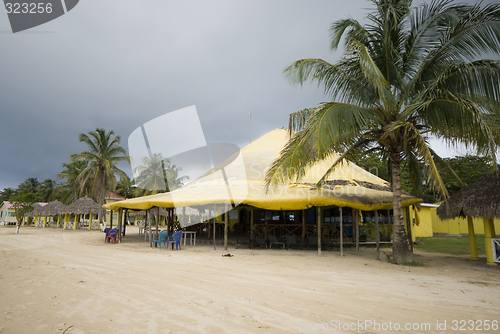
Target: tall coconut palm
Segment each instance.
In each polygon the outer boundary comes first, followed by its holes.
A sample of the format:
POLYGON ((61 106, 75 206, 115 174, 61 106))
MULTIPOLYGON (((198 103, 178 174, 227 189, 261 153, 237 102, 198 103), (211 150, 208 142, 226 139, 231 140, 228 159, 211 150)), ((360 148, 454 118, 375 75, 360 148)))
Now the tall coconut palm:
POLYGON ((79 154, 72 155, 71 158, 76 161, 85 161, 89 165, 82 170, 77 179, 81 187, 85 185, 89 180, 92 184, 91 193, 98 202, 101 207, 101 211, 99 215, 99 222, 103 223, 104 210, 102 206, 104 203, 107 190, 114 190, 116 183, 116 174, 123 176, 127 174, 116 166, 121 162, 130 161, 130 158, 126 155, 126 151, 120 145, 120 136, 113 137, 114 131, 106 132, 103 128, 98 128, 94 131, 91 131, 87 134, 79 134, 79 140, 87 145, 88 149, 79 154))
POLYGON ((499 143, 500 64, 498 60, 482 59, 483 55, 500 55, 500 5, 463 5, 450 0, 439 0, 411 9, 412 0, 373 0, 376 10, 368 18, 366 26, 351 18, 334 22, 331 27, 331 48, 336 49, 344 37, 346 48, 341 60, 333 64, 321 59, 303 59, 292 64, 284 72, 293 83, 300 84, 310 80, 322 85, 333 102, 322 103, 318 107, 291 114, 291 128, 297 131, 267 174, 268 186, 296 179, 304 168, 328 157, 334 152, 341 152, 341 158, 331 167, 363 152, 378 150, 388 158, 393 194, 394 224, 393 256, 398 263, 412 261, 413 256, 403 222, 400 170, 402 162, 413 164, 423 161, 431 184, 446 196, 447 191, 436 167, 437 156, 429 146, 427 140, 431 134, 451 144, 461 143, 474 148, 481 154, 494 155, 499 143))
POLYGON ((142 164, 133 169, 136 176, 135 181, 138 188, 137 189, 138 194, 145 195, 171 191, 177 188, 182 184, 184 177, 179 177, 180 168, 170 163, 169 159, 164 159, 160 153, 153 153, 151 157, 145 157, 140 160, 142 164))
MULTIPOLYGON (((63 163, 63 170, 61 173, 57 174, 56 178, 61 179, 66 179, 66 184, 62 185, 60 190, 63 195, 61 201, 66 204, 69 204, 76 201, 80 196, 80 191, 81 185, 76 181, 81 173, 89 164, 85 161, 73 161, 69 163, 63 163)), ((84 188, 88 188, 86 184, 84 188)))
POLYGON ((135 190, 136 188, 133 181, 126 175, 124 176, 121 176, 118 182, 117 183, 116 189, 118 194, 123 196, 127 198, 130 198, 134 197, 135 190))
POLYGON ((57 186, 55 181, 51 179, 47 179, 43 181, 42 181, 37 188, 37 193, 40 200, 45 202, 49 202, 53 199, 53 195, 56 187, 57 186))

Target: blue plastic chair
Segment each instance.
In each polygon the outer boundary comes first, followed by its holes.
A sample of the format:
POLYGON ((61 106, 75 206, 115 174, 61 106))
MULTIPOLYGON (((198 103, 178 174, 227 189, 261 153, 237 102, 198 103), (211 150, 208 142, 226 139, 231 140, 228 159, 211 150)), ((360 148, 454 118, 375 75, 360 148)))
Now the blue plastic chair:
POLYGON ((116 243, 116 239, 118 232, 118 228, 114 228, 110 230, 109 230, 106 235, 106 243, 107 243, 112 240, 114 245, 115 241, 116 243))
POLYGON ((183 234, 181 231, 177 231, 179 232, 176 232, 171 236, 168 237, 167 242, 167 250, 168 248, 168 244, 171 243, 172 243, 172 251, 174 248, 174 243, 176 247, 176 250, 181 249, 180 244, 181 239, 183 234))
POLYGON ((163 242, 166 248, 167 247, 166 242, 166 241, 168 234, 168 230, 163 230, 159 233, 158 238, 157 240, 155 235, 154 237, 153 235, 153 247, 155 243, 158 243, 160 251, 161 249, 161 243, 163 242))

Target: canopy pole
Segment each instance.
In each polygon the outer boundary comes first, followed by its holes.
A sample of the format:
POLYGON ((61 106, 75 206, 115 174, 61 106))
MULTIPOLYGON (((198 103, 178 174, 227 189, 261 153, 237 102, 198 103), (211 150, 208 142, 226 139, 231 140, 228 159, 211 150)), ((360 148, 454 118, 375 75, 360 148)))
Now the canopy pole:
MULTIPOLYGON (((58 217, 57 224, 56 228, 59 228, 60 224, 60 218, 61 214, 58 214, 58 217)), ((23 227, 24 225, 24 217, 23 219, 23 227)))
POLYGON ((159 217, 160 219, 159 212, 159 207, 157 207, 156 222, 156 236, 160 235, 159 234, 159 217))
POLYGON ((405 208, 406 222, 407 228, 407 232, 408 238, 412 252, 413 252, 413 244, 412 231, 412 227, 410 213, 409 206, 405 208))
MULTIPOLYGON (((93 215, 91 211, 90 213, 89 220, 89 224, 88 229, 91 230, 92 221, 93 219, 93 215)), ((58 224, 59 226, 59 221, 58 224)))
POLYGON ((353 220, 353 226, 355 223, 355 228, 356 244, 356 255, 359 255, 359 228, 360 214, 360 210, 355 210, 356 215, 356 219, 355 222, 353 220))
POLYGON ((476 239, 475 231, 474 230, 473 219, 471 216, 467 216, 468 224, 469 244, 470 251, 470 255, 472 260, 478 260, 478 255, 476 239))
POLYGON ((122 228, 122 224, 123 208, 119 208, 118 213, 118 243, 121 243, 122 228))
POLYGON ((216 222, 216 204, 214 204, 214 209, 213 213, 214 211, 213 224, 213 238, 214 252, 216 249, 215 236, 216 232, 215 234, 216 229, 215 231, 216 224, 215 226, 216 222))
POLYGON ((47 218, 46 214, 44 217, 43 229, 44 228, 46 228, 47 218))
POLYGON ((114 228, 113 227, 113 217, 114 211, 112 210, 110 210, 110 229, 114 228))
POLYGON ((228 206, 229 205, 225 204, 225 209, 224 230, 224 251, 227 251, 228 235, 228 216, 229 218, 228 206))
POLYGON ((339 207, 340 217, 339 221, 340 225, 340 255, 343 256, 343 222, 342 207, 339 207))
POLYGON ((79 215, 77 214, 75 214, 74 223, 73 230, 76 230, 77 224, 79 220, 79 215))
POLYGON ((387 225, 388 223, 387 227, 389 243, 392 239, 391 234, 391 223, 390 214, 390 210, 387 210, 387 225))
POLYGON ((250 233, 249 248, 252 248, 252 244, 254 239, 254 208, 252 205, 250 213, 250 233))
POLYGON ((303 244, 305 243, 306 229, 306 210, 302 210, 302 230, 301 243, 303 244))
POLYGON ((151 249, 153 247, 152 238, 151 218, 151 213, 149 209, 146 212, 147 216, 148 228, 148 236, 151 249))
POLYGON ((318 255, 320 256, 322 255, 321 250, 321 207, 318 206, 317 209, 317 229, 318 247, 318 255))
POLYGON ((379 225, 379 221, 378 210, 375 210, 375 226, 376 232, 375 230, 376 242, 376 248, 378 254, 380 250, 380 238, 379 225))

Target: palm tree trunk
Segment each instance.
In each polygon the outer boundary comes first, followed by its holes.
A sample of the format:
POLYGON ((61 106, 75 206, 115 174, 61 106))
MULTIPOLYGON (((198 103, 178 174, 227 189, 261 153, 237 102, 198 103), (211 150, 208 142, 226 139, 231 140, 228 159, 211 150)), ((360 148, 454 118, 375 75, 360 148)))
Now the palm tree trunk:
POLYGON ((393 257, 395 262, 399 264, 406 262, 413 262, 414 260, 413 253, 411 249, 408 237, 404 225, 402 203, 401 178, 400 175, 400 152, 395 153, 391 153, 390 157, 391 163, 392 187, 393 193, 393 207, 394 225, 393 248, 393 257))

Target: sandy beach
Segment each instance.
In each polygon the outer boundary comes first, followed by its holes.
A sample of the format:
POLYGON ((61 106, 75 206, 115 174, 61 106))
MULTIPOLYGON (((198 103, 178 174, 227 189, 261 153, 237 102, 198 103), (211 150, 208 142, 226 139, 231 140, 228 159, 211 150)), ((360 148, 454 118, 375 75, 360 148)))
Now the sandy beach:
POLYGON ((479 332, 479 325, 499 323, 500 268, 487 266, 484 259, 477 262, 458 257, 417 252, 416 259, 429 265, 425 267, 398 266, 377 261, 374 249, 362 249, 358 257, 349 248, 343 258, 338 251, 326 251, 320 258, 315 251, 264 249, 253 250, 228 248, 233 257, 222 257, 223 249, 220 245, 216 251, 209 245, 186 246, 180 251, 152 249, 139 237, 135 227, 130 228, 121 244, 105 244, 103 232, 82 230, 70 231, 24 227, 17 236, 12 228, 0 228, 0 333, 314 333, 381 333, 388 332, 425 333, 479 332), (463 323, 468 320, 475 320, 474 325, 463 323))

